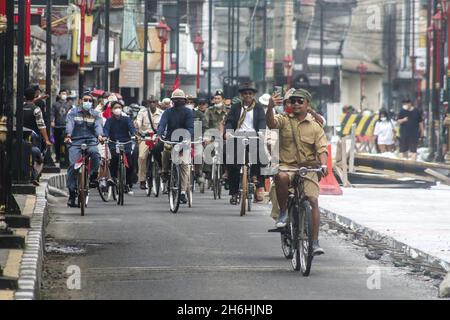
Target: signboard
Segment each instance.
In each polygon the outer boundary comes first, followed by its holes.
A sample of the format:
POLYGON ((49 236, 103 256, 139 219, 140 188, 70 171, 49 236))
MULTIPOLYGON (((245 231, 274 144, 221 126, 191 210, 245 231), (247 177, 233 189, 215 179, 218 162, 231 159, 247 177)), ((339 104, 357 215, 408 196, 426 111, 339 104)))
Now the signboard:
POLYGON ((340 124, 340 116, 342 112, 342 104, 340 103, 327 103, 327 126, 339 126, 340 124))
MULTIPOLYGON (((69 0, 52 0, 52 6, 68 6, 69 4, 69 0)), ((47 0, 32 0, 32 5, 33 7, 38 6, 47 6, 47 0)), ((17 5, 18 1, 16 0, 15 1, 15 5, 17 5)))
POLYGON ((272 47, 272 49, 267 49, 266 52, 266 78, 273 78, 274 76, 274 61, 275 51, 272 47))
POLYGON ((142 52, 121 51, 121 60, 119 82, 119 87, 135 88, 139 88, 143 87, 143 79, 144 73, 143 66, 144 56, 142 52))

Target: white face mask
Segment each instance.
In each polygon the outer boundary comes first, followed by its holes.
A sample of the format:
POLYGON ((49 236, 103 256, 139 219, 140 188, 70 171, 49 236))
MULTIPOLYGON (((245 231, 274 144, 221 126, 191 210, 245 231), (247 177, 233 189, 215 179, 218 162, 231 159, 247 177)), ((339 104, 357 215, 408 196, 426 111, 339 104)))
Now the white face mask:
POLYGON ((408 105, 404 105, 402 106, 404 110, 408 110, 409 108, 409 106, 408 105))
POLYGON ((64 102, 67 98, 67 95, 63 94, 62 96, 61 94, 61 98, 64 102))
POLYGON ((190 104, 186 104, 186 107, 192 110, 194 109, 194 105, 190 104))
POLYGON ((380 117, 381 122, 382 121, 384 121, 388 118, 384 117, 380 117))
POLYGON ((113 114, 117 116, 120 116, 122 113, 122 109, 120 108, 116 108, 113 110, 113 114))

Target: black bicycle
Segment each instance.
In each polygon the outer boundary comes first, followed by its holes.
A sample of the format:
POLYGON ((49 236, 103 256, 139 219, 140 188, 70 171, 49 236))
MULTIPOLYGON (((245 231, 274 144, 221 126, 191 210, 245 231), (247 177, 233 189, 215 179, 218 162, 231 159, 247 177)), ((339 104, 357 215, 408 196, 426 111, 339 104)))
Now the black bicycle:
POLYGON ((116 187, 117 193, 117 204, 123 206, 124 204, 124 197, 126 185, 126 168, 128 165, 128 161, 132 160, 126 158, 125 150, 125 146, 134 142, 134 136, 132 139, 126 142, 123 142, 108 140, 107 143, 113 143, 116 147, 116 151, 119 155, 119 163, 118 170, 116 187))
POLYGON ((211 182, 213 193, 214 199, 221 199, 222 185, 223 184, 222 177, 222 166, 219 160, 220 160, 219 155, 219 142, 215 141, 213 142, 214 148, 214 155, 212 161, 211 178, 211 182))
POLYGON ((148 154, 146 166, 147 167, 146 184, 146 194, 149 198, 153 192, 155 197, 158 197, 162 186, 162 181, 160 172, 161 172, 159 164, 154 157, 152 151, 155 146, 156 135, 152 133, 149 135, 141 135, 139 138, 140 141, 144 141, 149 149, 148 154))
POLYGON ((295 271, 301 270, 302 276, 309 276, 313 258, 313 227, 311 207, 304 192, 304 180, 308 179, 307 174, 311 172, 321 175, 323 170, 319 168, 307 168, 303 167, 298 169, 280 169, 281 172, 295 172, 293 183, 293 192, 290 192, 288 200, 288 224, 281 232, 281 245, 284 256, 291 261, 292 266, 295 271))
MULTIPOLYGON (((250 160, 246 151, 244 151, 244 159, 243 164, 241 167, 241 177, 239 186, 238 201, 241 205, 240 212, 240 216, 244 216, 246 213, 246 211, 251 211, 252 207, 253 198, 256 188, 255 184, 251 182, 250 169, 252 164, 250 160)), ((229 135, 233 138, 239 138, 244 146, 245 150, 250 143, 250 139, 254 139, 258 140, 261 138, 258 136, 235 136, 231 134, 229 135)))
POLYGON ((109 167, 109 150, 106 145, 104 148, 104 157, 102 157, 100 164, 98 179, 98 184, 97 188, 100 196, 103 201, 108 202, 111 198, 116 202, 116 194, 115 185, 110 181, 112 181, 110 172, 109 167))

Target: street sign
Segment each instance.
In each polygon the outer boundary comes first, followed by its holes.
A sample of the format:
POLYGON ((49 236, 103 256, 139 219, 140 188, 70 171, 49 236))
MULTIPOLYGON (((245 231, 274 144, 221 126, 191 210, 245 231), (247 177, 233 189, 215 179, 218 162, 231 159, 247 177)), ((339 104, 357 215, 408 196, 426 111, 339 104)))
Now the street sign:
POLYGON ((327 126, 339 126, 340 124, 340 115, 342 111, 342 104, 340 103, 327 103, 327 126))
POLYGON ((121 51, 121 60, 119 82, 119 87, 135 88, 139 88, 143 86, 143 77, 144 73, 143 66, 144 56, 143 52, 121 51))

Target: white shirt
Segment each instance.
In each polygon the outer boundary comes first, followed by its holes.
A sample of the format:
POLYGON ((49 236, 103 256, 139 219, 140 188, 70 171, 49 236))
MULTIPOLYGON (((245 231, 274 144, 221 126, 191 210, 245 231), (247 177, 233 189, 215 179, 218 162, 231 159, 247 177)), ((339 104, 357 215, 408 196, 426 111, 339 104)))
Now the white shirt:
MULTIPOLYGON (((254 126, 253 122, 254 114, 254 109, 250 110, 252 111, 247 112, 244 121, 239 129, 245 131, 254 131, 254 126)), ((244 108, 248 108, 246 106, 245 107, 241 109, 241 117, 244 110, 244 108)))
POLYGON ((392 120, 387 120, 383 121, 377 121, 375 125, 374 131, 374 135, 378 136, 378 144, 387 145, 391 145, 395 143, 394 130, 395 126, 395 122, 392 120))

